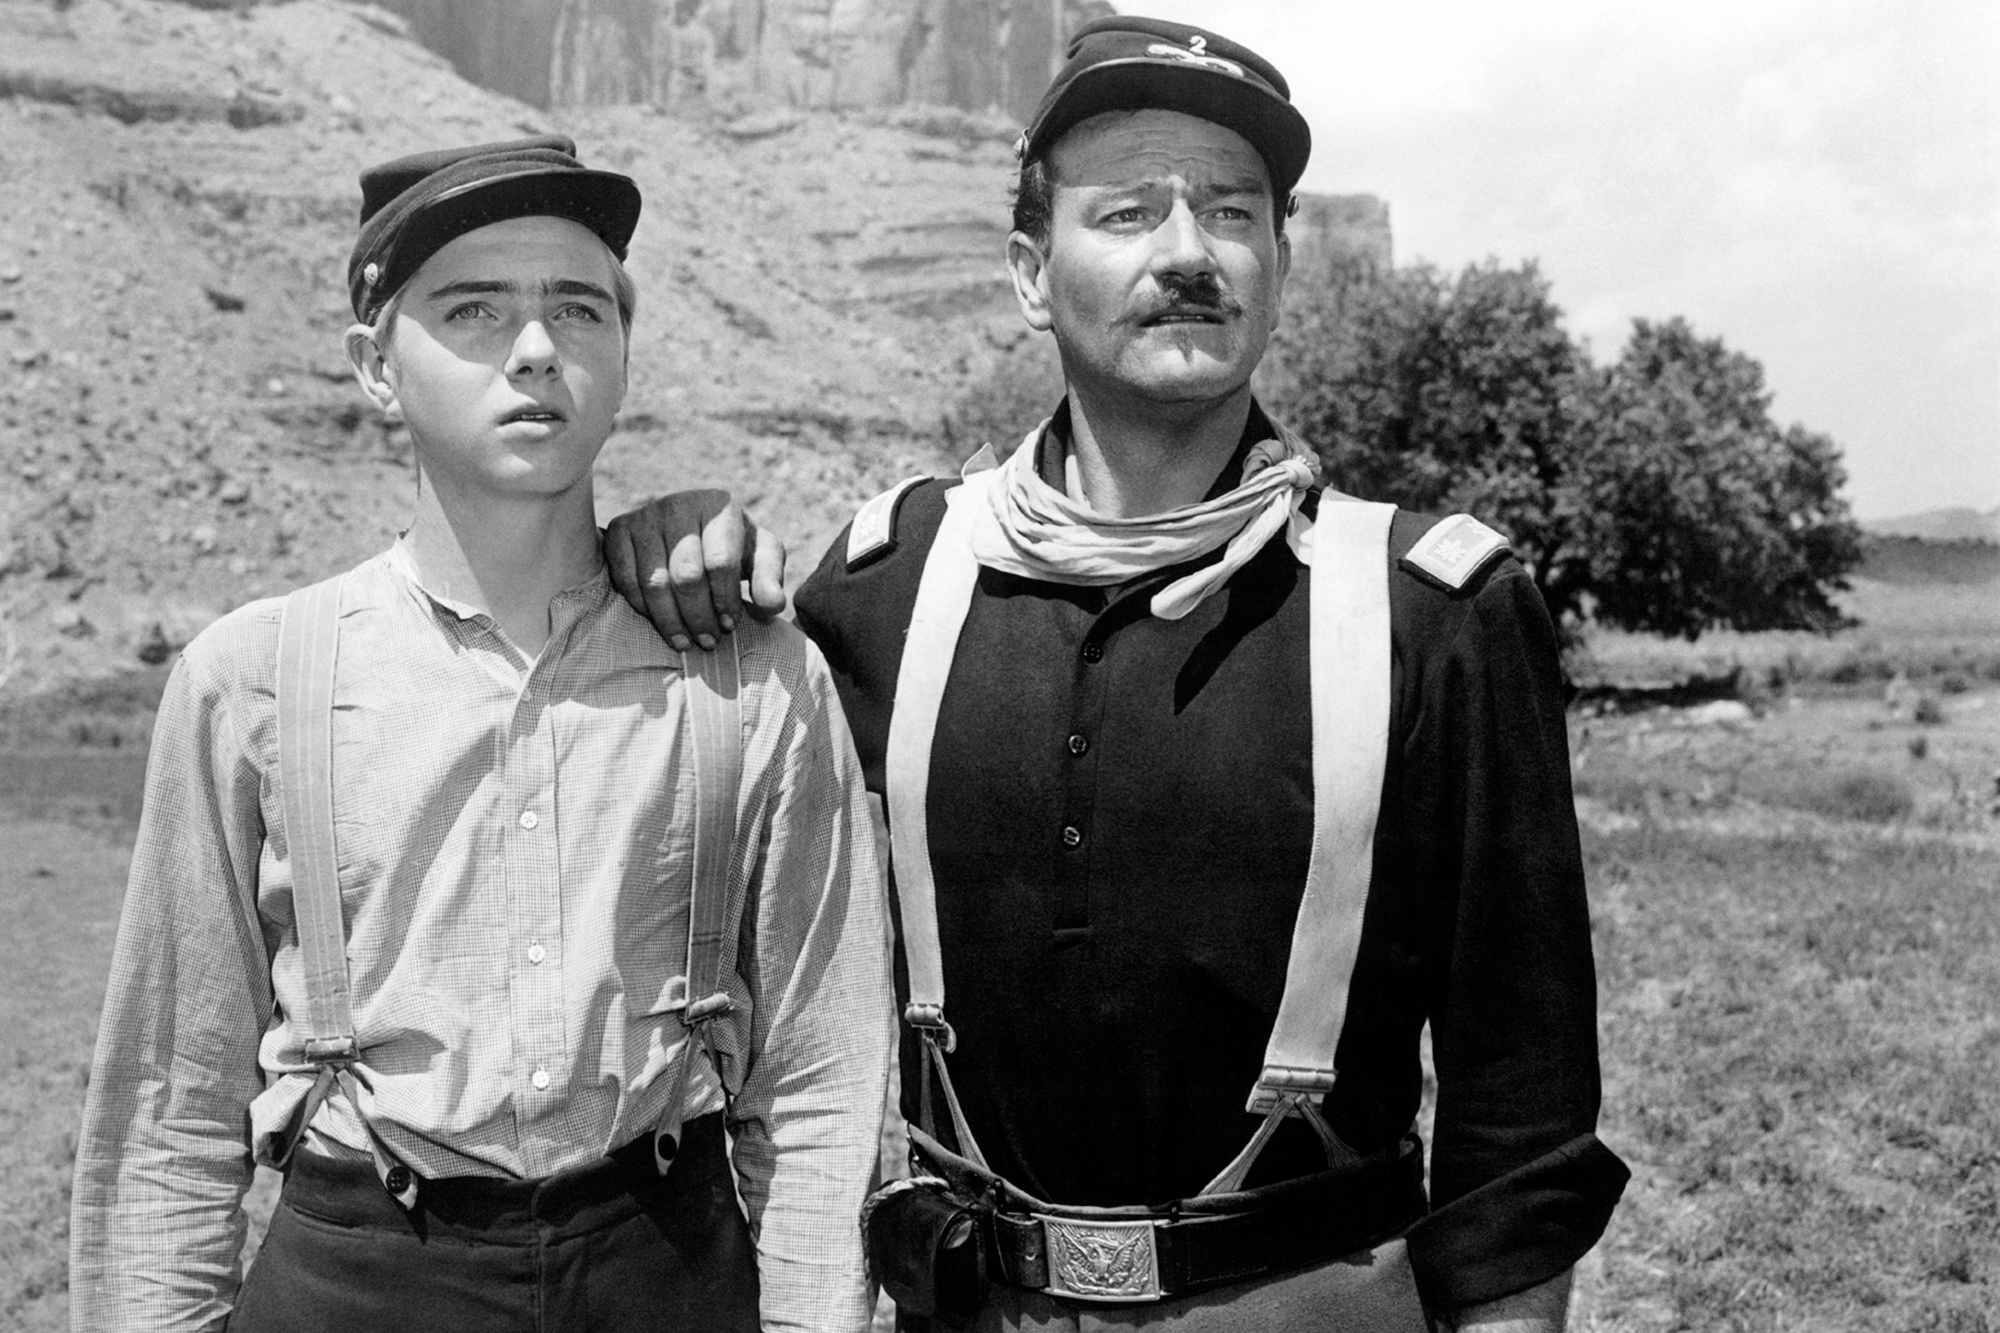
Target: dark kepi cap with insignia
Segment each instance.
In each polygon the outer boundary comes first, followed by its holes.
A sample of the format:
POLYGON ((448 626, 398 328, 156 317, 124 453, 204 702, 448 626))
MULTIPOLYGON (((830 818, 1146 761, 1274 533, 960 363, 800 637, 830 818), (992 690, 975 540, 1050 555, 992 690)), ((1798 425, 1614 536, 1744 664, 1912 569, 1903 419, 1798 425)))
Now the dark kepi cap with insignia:
POLYGON ((1066 59, 1031 119, 1019 145, 1023 159, 1040 154, 1076 123, 1104 111, 1150 108, 1178 111, 1217 123, 1238 133, 1264 157, 1280 202, 1295 188, 1310 155, 1310 131, 1303 117, 1290 102, 1288 83, 1269 61, 1230 39, 1187 24, 1120 14, 1093 20, 1079 28, 1068 45, 1066 59))
POLYGON ((640 212, 641 199, 635 182, 625 175, 584 168, 576 157, 574 141, 560 135, 539 137, 414 154, 365 170, 360 178, 363 196, 359 234, 347 268, 351 305, 359 321, 371 322, 386 302, 433 253, 458 236, 488 224, 525 216, 550 215, 574 220, 599 235, 622 262, 640 212))

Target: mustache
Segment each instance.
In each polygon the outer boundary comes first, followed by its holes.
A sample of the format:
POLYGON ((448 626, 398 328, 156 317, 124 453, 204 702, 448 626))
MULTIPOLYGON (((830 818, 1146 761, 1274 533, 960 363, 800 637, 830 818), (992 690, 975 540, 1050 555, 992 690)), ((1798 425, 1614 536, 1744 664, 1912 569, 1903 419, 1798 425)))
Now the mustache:
POLYGON ((1223 292, 1215 276, 1209 272, 1186 275, 1166 272, 1157 279, 1162 294, 1140 315, 1143 320, 1167 314, 1202 310, 1224 316, 1240 313, 1241 305, 1223 292))

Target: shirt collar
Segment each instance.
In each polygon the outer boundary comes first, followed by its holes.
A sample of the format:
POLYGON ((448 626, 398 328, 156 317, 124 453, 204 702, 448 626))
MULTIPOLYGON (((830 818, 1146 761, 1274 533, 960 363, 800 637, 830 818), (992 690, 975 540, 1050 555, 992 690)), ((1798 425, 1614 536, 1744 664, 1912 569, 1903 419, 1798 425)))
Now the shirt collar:
MULTIPOLYGON (((461 621, 492 621, 489 614, 470 603, 449 597, 426 584, 408 548, 407 534, 402 534, 385 554, 385 562, 390 571, 413 592, 436 608, 461 621)), ((558 621, 561 609, 575 601, 579 614, 599 609, 613 594, 606 565, 600 560, 595 572, 580 582, 558 592, 552 602, 558 621)))

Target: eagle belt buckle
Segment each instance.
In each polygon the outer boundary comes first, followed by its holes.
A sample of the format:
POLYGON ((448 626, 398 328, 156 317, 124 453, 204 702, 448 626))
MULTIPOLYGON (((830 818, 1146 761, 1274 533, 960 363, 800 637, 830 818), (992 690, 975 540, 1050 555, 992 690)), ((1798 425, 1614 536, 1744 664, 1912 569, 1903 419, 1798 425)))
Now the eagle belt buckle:
POLYGON ((1154 1219, 1120 1220, 1092 1220, 1032 1214, 1043 1226, 1047 1272, 1046 1294, 1074 1300, 1105 1302, 1148 1302, 1163 1299, 1154 1219))

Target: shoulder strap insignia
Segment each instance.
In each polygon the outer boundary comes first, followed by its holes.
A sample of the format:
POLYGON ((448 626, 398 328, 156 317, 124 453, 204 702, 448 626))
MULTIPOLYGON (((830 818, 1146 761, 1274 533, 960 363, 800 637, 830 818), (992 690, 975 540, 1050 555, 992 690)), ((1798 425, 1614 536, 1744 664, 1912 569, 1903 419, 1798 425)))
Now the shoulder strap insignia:
POLYGON ((1402 563, 1454 591, 1461 589, 1492 559, 1509 548, 1508 538, 1470 515, 1458 514, 1443 519, 1431 527, 1402 558, 1402 563))
POLYGON ((850 526, 846 552, 847 565, 851 569, 894 547, 896 517, 902 501, 908 491, 927 478, 918 476, 905 479, 866 502, 856 514, 850 526))

